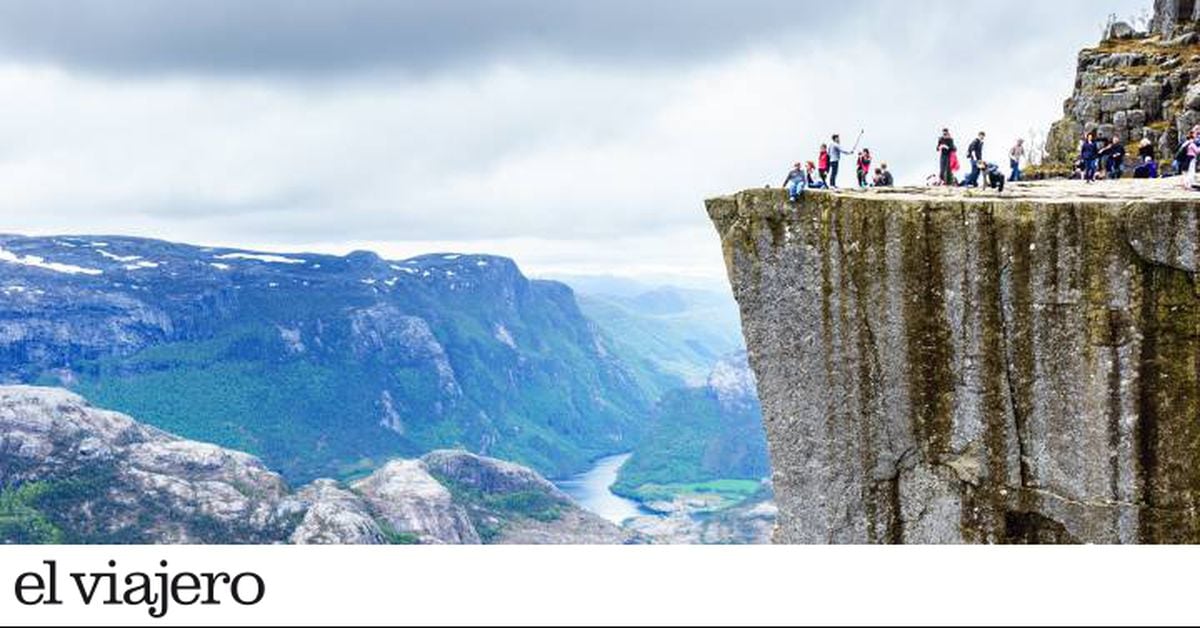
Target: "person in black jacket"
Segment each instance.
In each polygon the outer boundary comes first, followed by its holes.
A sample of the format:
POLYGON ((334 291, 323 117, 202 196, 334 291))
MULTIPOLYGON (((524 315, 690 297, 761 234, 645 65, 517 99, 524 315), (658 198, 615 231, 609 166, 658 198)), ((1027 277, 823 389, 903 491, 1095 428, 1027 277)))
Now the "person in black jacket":
POLYGON ((980 132, 977 138, 971 142, 968 148, 967 157, 971 164, 971 170, 968 176, 964 179, 963 184, 965 186, 973 187, 979 184, 981 172, 981 164, 983 161, 983 154, 984 142, 986 135, 984 132, 980 132))
POLYGON ((1138 153, 1138 157, 1139 161, 1143 161, 1148 157, 1153 160, 1157 159, 1154 144, 1148 137, 1143 137, 1139 144, 1138 153))
POLYGON ((1099 154, 1099 146, 1094 132, 1088 132, 1080 145, 1079 157, 1082 171, 1082 178, 1088 183, 1094 183, 1098 168, 1099 154))
POLYGON ((1120 136, 1115 133, 1109 142, 1100 152, 1101 157, 1103 160, 1104 168, 1107 179, 1119 179, 1123 177, 1124 169, 1124 163, 1127 152, 1120 136))
POLYGON ((940 157, 940 164, 939 177, 942 184, 951 186, 955 184, 952 166, 952 156, 957 150, 955 143, 948 129, 943 129, 942 136, 938 142, 937 147, 940 157))

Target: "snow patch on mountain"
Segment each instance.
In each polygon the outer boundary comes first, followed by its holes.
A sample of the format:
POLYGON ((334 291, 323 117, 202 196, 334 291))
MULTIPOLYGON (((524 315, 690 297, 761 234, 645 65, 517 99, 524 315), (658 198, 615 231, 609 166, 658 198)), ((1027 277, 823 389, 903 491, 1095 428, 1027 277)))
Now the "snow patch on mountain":
POLYGON ((49 262, 39 256, 21 256, 0 247, 0 261, 43 269, 66 274, 101 275, 104 271, 68 264, 49 262))
POLYGON ((302 264, 306 263, 304 259, 291 258, 278 255, 268 254, 244 253, 230 253, 216 256, 215 259, 226 260, 239 260, 258 261, 266 263, 289 264, 302 264))

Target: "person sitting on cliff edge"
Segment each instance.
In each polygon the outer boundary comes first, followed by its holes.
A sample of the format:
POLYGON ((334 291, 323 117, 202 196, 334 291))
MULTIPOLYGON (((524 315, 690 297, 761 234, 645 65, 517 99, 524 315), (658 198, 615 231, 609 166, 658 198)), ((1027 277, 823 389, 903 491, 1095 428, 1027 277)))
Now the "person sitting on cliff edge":
POLYGON ((802 163, 797 162, 786 177, 783 185, 788 192, 789 200, 794 203, 798 201, 802 196, 804 191, 808 184, 807 173, 802 163))
POLYGON ((1142 158, 1142 164, 1136 167, 1133 175, 1135 179, 1153 179, 1158 178, 1158 165, 1152 156, 1146 156, 1142 158))
POLYGON ((894 187, 894 178, 888 167, 888 163, 884 162, 880 166, 876 171, 874 182, 875 187, 894 187))
POLYGON ((828 187, 823 178, 818 175, 816 166, 812 161, 808 161, 805 166, 805 174, 807 182, 807 187, 811 189, 824 189, 828 187))

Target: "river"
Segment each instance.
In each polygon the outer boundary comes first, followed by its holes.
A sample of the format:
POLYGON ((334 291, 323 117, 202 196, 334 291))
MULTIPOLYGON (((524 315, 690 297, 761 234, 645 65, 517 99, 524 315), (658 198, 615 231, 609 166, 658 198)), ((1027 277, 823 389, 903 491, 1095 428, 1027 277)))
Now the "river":
POLYGON ((636 502, 619 496, 613 493, 609 488, 616 482, 619 468, 631 457, 630 453, 603 458, 597 461, 591 470, 557 483, 559 488, 577 502, 583 508, 619 525, 629 518, 654 514, 636 502))

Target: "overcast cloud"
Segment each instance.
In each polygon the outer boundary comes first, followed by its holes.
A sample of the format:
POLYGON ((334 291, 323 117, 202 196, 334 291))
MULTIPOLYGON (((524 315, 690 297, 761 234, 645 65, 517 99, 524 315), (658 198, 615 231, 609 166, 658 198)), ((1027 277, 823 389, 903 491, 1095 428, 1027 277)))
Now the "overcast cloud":
POLYGON ((509 254, 535 273, 583 272, 720 276, 720 252, 702 209, 704 197, 778 183, 791 162, 815 157, 815 147, 835 130, 851 142, 863 127, 865 144, 909 183, 934 171, 932 143, 940 126, 951 125, 961 138, 988 129, 990 154, 998 159, 1016 137, 1048 127, 1071 88, 1077 49, 1096 43, 1107 14, 1133 15, 1150 0, 1063 0, 1021 3, 866 0, 840 2, 678 0, 581 2, 541 0, 283 2, 283 0, 0 2, 0 210, 0 231, 31 233, 123 233, 213 244, 338 251, 367 246, 392 254, 451 249, 509 254))

